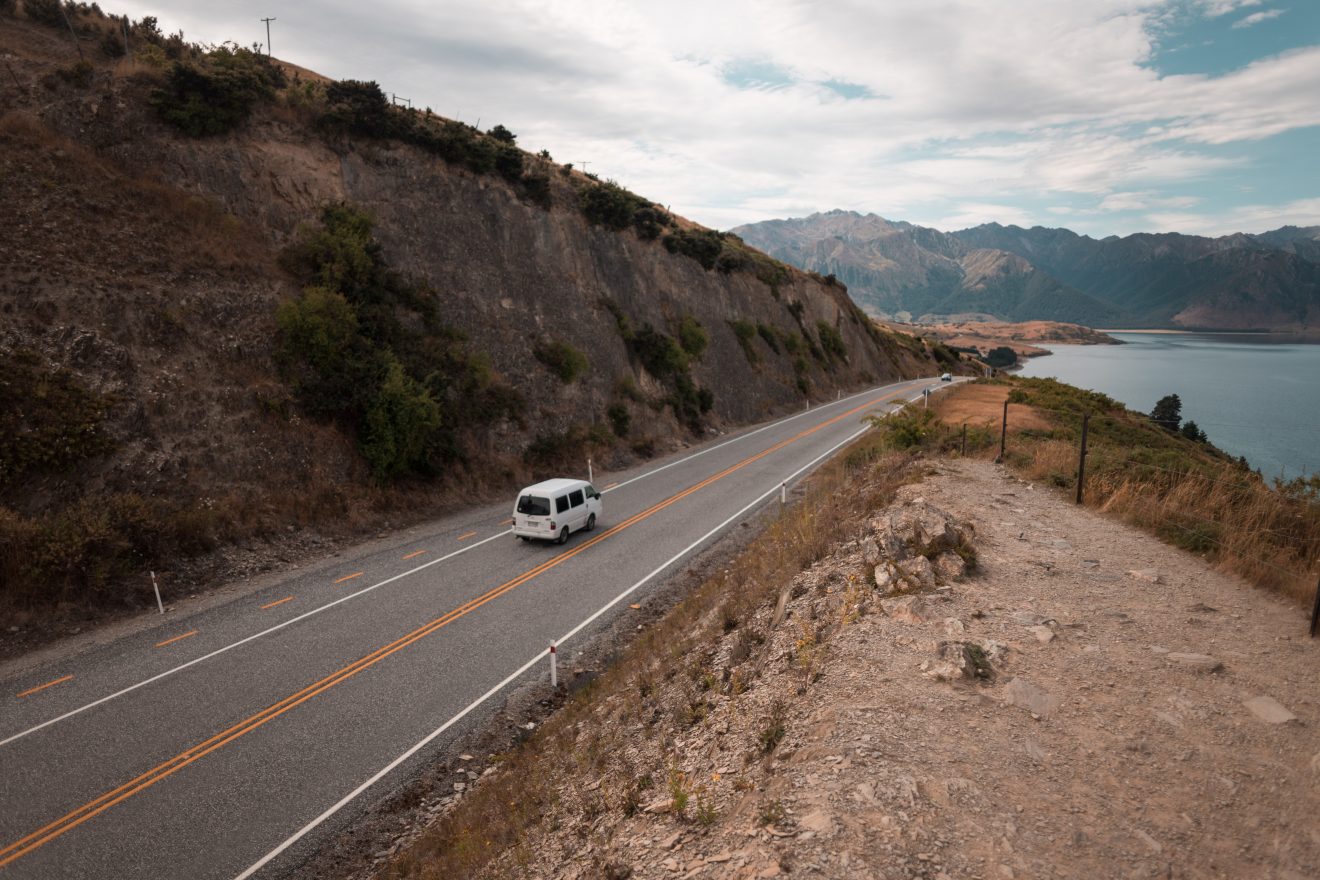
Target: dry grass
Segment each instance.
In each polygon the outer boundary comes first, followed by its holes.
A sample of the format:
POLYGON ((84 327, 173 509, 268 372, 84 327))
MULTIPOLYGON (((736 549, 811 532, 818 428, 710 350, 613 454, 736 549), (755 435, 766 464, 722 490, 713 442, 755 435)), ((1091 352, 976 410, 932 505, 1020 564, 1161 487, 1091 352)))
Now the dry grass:
MULTIPOLYGON (((932 397, 932 406, 938 417, 948 425, 955 426, 990 427, 997 433, 1001 425, 1004 401, 1010 390, 1008 385, 964 384, 932 397)), ((1026 430, 1048 430, 1053 426, 1043 415, 1028 407, 1010 405, 1010 430, 1017 433, 1026 430)))
MULTIPOLYGON (((699 823, 715 820, 714 806, 705 799, 702 787, 673 770, 666 774, 639 765, 607 776, 616 781, 595 791, 575 790, 573 780, 596 775, 622 761, 628 743, 617 741, 623 726, 601 716, 609 710, 620 714, 619 720, 668 718, 681 727, 700 722, 707 709, 706 694, 717 682, 709 661, 720 638, 733 639, 744 659, 765 633, 753 632, 749 622, 757 611, 773 605, 781 589, 798 574, 860 528, 868 513, 889 501, 897 488, 912 477, 911 455, 884 452, 872 435, 823 468, 812 480, 806 498, 787 509, 729 565, 688 594, 665 617, 639 635, 605 674, 571 699, 520 746, 500 758, 499 769, 390 865, 383 875, 390 878, 447 878, 472 876, 508 852, 507 866, 528 861, 531 833, 541 822, 554 821, 557 801, 565 790, 585 816, 616 809, 629 816, 644 802, 670 794, 672 811, 699 823), (676 671, 685 676, 683 687, 666 689, 679 695, 672 706, 653 704, 658 679, 676 671)), ((742 693, 737 680, 727 683, 728 693, 742 693)))
MULTIPOLYGON (((1239 575, 1253 584, 1307 603, 1313 598, 1320 569, 1320 504, 1276 490, 1251 471, 1214 449, 1166 432, 1107 398, 1055 383, 1036 380, 1014 380, 992 384, 975 384, 952 389, 936 408, 950 426, 955 418, 968 418, 974 425, 978 409, 996 408, 996 427, 1004 398, 1015 388, 1029 399, 1010 405, 1007 463, 1025 477, 1071 493, 1075 492, 1078 460, 1080 412, 1088 411, 1092 418, 1086 469, 1085 502, 1212 562, 1218 569, 1239 575)), ((978 454, 988 457, 998 454, 997 442, 978 454)))

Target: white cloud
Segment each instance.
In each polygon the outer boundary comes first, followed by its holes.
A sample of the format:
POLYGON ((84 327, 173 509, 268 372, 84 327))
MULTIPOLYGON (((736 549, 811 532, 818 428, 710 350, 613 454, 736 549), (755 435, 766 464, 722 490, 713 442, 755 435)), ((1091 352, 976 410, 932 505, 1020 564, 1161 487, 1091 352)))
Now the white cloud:
MULTIPOLYGON (((1121 194, 1148 193, 1152 210, 1179 211, 1189 206, 1157 204, 1162 186, 1212 181, 1227 169, 1244 167, 1252 141, 1320 123, 1320 45, 1266 58, 1222 76, 1162 76, 1149 65, 1157 50, 1155 33, 1187 0, 942 0, 835 0, 825 5, 786 0, 673 0, 665 4, 620 4, 603 0, 509 1, 496 5, 474 0, 380 0, 368 6, 346 0, 325 0, 280 11, 273 36, 277 54, 332 76, 370 79, 441 114, 510 127, 528 149, 548 148, 558 161, 591 162, 590 168, 701 222, 721 227, 822 209, 853 208, 921 222, 958 222, 993 206, 1002 222, 1029 221, 1023 204, 1081 200, 1095 206, 1121 194), (769 71, 775 82, 741 88, 728 71, 769 71), (849 100, 821 83, 851 83, 873 97, 849 100), (1235 145, 1235 158, 1212 146, 1235 145)), ((265 38, 258 19, 270 12, 268 2, 175 0, 161 25, 207 41, 265 38)), ((1199 14, 1218 17, 1259 5, 1261 0, 1199 0, 1199 14)), ((124 0, 122 7, 136 16, 158 12, 139 0, 124 0)))
POLYGON ((1273 9, 1250 14, 1232 24, 1232 29, 1241 29, 1249 27, 1264 21, 1276 18, 1284 14, 1288 10, 1282 9, 1273 9))
POLYGON ((1320 198, 1306 198, 1275 205, 1258 204, 1241 206, 1224 213, 1210 215, 1187 212, 1156 212, 1148 215, 1149 227, 1155 231, 1178 231, 1188 233, 1216 236, 1237 232, 1258 233, 1278 228, 1285 225, 1312 226, 1320 224, 1320 198))

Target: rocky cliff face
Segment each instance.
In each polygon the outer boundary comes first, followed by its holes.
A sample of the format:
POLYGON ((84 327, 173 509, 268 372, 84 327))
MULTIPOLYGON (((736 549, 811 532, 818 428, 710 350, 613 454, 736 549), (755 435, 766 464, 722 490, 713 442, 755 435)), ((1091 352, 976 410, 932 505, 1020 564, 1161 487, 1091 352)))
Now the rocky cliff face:
MULTIPOLYGON (((503 417, 458 427, 460 449, 437 485, 471 493, 500 489, 555 467, 553 456, 536 464, 524 455, 536 442, 586 436, 600 466, 616 465, 874 382, 941 370, 913 340, 877 329, 850 300, 843 286, 785 267, 769 282, 743 266, 712 269, 629 228, 619 232, 588 223, 578 205, 588 178, 527 154, 524 165, 548 176, 548 207, 498 174, 479 174, 394 140, 324 135, 301 108, 276 100, 232 133, 192 139, 161 123, 149 100, 165 75, 158 69, 96 57, 85 70, 62 32, 0 15, 0 52, 7 52, 18 87, 0 92, 0 334, 6 355, 20 353, 26 384, 0 387, 16 404, 0 443, 0 532, 19 522, 28 537, 57 533, 59 517, 100 515, 116 497, 143 514, 145 524, 188 514, 187 532, 201 550, 290 526, 334 524, 430 498, 437 483, 404 486, 381 495, 343 430, 302 415, 276 363, 276 306, 300 293, 279 255, 330 203, 347 202, 369 212, 385 259, 393 269, 430 286, 440 321, 481 369, 474 380, 511 390, 503 417), (664 378, 650 374, 626 336, 647 327, 669 335, 698 326, 708 342, 690 359, 690 379, 709 405, 699 418, 675 413, 664 378), (533 354, 552 341, 585 353, 587 369, 568 383, 533 354), (53 382, 76 397, 88 417, 76 424, 42 408, 41 395, 53 382), (44 427, 24 424, 35 413, 50 417, 44 427), (97 442, 65 443, 74 434, 97 442)), ((116 571, 168 554, 177 536, 157 530, 159 542, 132 537, 116 571)), ((79 554, 71 551, 68 577, 78 580, 79 554)), ((0 579, 22 566, 0 558, 0 579)))

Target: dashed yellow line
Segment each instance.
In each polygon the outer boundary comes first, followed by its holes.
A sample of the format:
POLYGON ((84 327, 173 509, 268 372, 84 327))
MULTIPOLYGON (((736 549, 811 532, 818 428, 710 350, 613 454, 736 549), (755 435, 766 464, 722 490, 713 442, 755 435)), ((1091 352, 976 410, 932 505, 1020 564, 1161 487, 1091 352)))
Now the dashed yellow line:
POLYGON ((471 531, 462 535, 458 536, 457 540, 462 541, 472 537, 478 534, 474 531, 471 531))
POLYGON ((878 400, 866 403, 786 439, 679 492, 567 551, 561 552, 522 574, 468 601, 424 625, 274 704, 188 750, 85 804, 16 841, 0 848, 0 869, 127 799, 320 694, 527 582, 708 486, 798 440, 874 405, 878 400))
POLYGON ((425 549, 421 549, 408 554, 402 557, 403 560, 408 560, 414 558, 427 552, 425 549))
POLYGON ((73 679, 73 675, 69 674, 41 685, 20 692, 16 696, 20 698, 28 696, 73 679))
POLYGON ((194 630, 171 638, 160 642, 156 643, 155 647, 163 647, 174 643, 198 634, 198 630, 194 630))
POLYGON ((259 606, 263 610, 270 609, 290 601, 295 597, 291 595, 281 599, 259 606))
POLYGON ((343 582, 357 578, 363 575, 363 571, 361 571, 338 578, 334 581, 335 585, 343 582))
POLYGON ((617 482, 612 482, 604 487, 605 490, 608 490, 618 486, 620 484, 617 482))
POLYGON ((508 519, 504 520, 499 523, 501 525, 509 525, 514 523, 513 517, 508 519))

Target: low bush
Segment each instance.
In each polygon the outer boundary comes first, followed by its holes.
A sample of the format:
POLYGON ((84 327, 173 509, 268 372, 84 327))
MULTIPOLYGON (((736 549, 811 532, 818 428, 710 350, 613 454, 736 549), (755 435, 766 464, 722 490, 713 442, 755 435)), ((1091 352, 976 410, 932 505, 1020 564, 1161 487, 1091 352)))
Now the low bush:
POLYGON ((0 422, 0 488, 29 473, 63 470, 81 461, 111 452, 118 444, 105 427, 105 418, 114 399, 89 390, 67 371, 49 368, 36 354, 26 350, 0 352, 0 412, 7 414, 0 422))
POLYGON ((273 99, 277 88, 284 84, 284 72, 264 55, 241 47, 222 46, 207 53, 197 62, 176 62, 170 69, 165 86, 152 93, 151 101, 163 121, 193 137, 220 135, 232 131, 248 119, 255 104, 273 99))
POLYGON ((848 358, 846 347, 841 334, 836 327, 824 321, 817 321, 817 328, 821 347, 827 359, 831 360, 835 359, 846 362, 848 358))
POLYGON ((707 334, 699 321, 690 315, 685 315, 680 321, 678 335, 681 346, 685 352, 693 358, 700 359, 708 345, 709 339, 707 334))
POLYGON ((686 374, 688 367, 688 358, 680 344, 667 334, 655 330, 651 325, 647 324, 642 329, 635 332, 631 341, 630 348, 645 369, 658 379, 665 381, 681 374, 686 374))
POLYGON ((571 383, 581 376, 587 370, 589 363, 587 356, 569 343, 557 340, 537 344, 534 350, 534 356, 565 384, 571 383))
POLYGON ((615 435, 620 438, 624 438, 628 435, 631 424, 631 416, 627 407, 621 403, 613 403, 607 409, 606 414, 615 435))
POLYGON ((754 365, 759 362, 759 356, 755 349, 753 342, 758 334, 757 326, 743 319, 736 319, 728 322, 749 363, 754 365))
POLYGON ((723 248, 723 241, 720 233, 713 230, 694 230, 678 229, 663 236, 662 243, 670 253, 681 254, 695 260, 704 268, 709 270, 714 268, 723 248))

